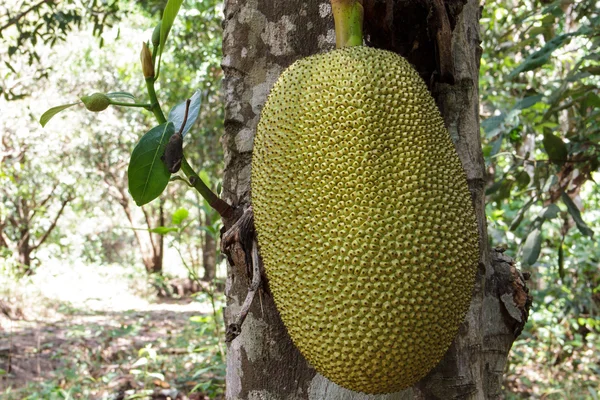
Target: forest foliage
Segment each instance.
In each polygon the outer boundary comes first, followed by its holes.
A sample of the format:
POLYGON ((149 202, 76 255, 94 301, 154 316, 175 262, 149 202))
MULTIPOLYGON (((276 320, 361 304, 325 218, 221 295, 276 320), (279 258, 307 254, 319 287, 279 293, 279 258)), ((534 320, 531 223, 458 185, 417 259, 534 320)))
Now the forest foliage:
MULTIPOLYGON (((77 98, 96 92, 134 92, 136 101, 145 102, 146 87, 138 59, 142 41, 149 41, 165 2, 92 1, 82 9, 77 1, 6 3, 0 17, 0 83, 2 108, 0 158, 0 252, 4 259, 0 267, 4 275, 16 275, 42 268, 46 260, 68 257, 96 262, 142 263, 152 272, 157 255, 179 259, 195 277, 202 275, 203 257, 198 238, 218 238, 219 218, 198 194, 185 190, 185 183, 174 181, 159 198, 138 209, 127 190, 127 168, 131 152, 144 132, 153 132, 152 114, 128 108, 111 107, 99 114, 86 112, 77 98), (43 131, 37 121, 45 110, 58 104, 77 104, 52 119, 43 131), (24 268, 22 247, 28 242, 32 269, 24 268), (164 237, 171 252, 159 253, 164 237), (189 214, 179 220, 183 207, 189 214)), ((600 195, 597 183, 600 162, 600 17, 596 1, 496 0, 485 3, 482 10, 482 49, 480 84, 481 135, 487 171, 487 207, 489 243, 502 247, 531 275, 530 285, 534 303, 529 323, 512 350, 506 378, 507 397, 597 399, 600 371, 600 249, 596 240, 600 229, 600 195)), ((219 141, 223 128, 222 95, 220 91, 221 4, 215 0, 199 2, 185 1, 169 35, 168 49, 163 52, 157 94, 167 110, 197 93, 198 121, 184 138, 186 154, 201 178, 217 193, 224 158, 219 141)), ((152 278, 157 285, 167 285, 162 273, 152 278)))

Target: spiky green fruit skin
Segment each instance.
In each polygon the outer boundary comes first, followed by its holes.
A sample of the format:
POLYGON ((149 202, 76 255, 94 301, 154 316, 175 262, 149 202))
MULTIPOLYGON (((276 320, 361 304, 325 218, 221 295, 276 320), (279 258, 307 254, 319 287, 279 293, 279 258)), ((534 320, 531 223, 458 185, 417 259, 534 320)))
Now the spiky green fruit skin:
POLYGON ((425 376, 443 358, 468 310, 479 257, 478 231, 470 195, 461 163, 438 110, 423 81, 406 60, 391 52, 363 47, 350 47, 302 59, 290 66, 276 82, 261 113, 253 152, 251 187, 258 242, 274 300, 293 342, 318 372, 345 388, 366 393, 390 393, 409 387, 425 376))

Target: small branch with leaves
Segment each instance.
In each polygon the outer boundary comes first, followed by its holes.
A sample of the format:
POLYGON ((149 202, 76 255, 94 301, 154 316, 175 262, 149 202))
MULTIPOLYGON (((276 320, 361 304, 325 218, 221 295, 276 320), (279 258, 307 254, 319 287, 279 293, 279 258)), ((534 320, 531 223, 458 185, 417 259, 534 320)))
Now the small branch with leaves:
POLYGON ((180 180, 189 181, 189 187, 194 188, 222 217, 227 218, 233 214, 233 208, 214 193, 202 180, 186 159, 184 153, 184 137, 198 117, 201 104, 201 98, 199 90, 190 98, 172 108, 166 118, 163 112, 154 86, 159 75, 161 58, 168 35, 183 0, 168 0, 161 22, 154 29, 150 43, 143 43, 140 58, 143 75, 145 79, 149 102, 137 102, 132 94, 125 92, 97 93, 81 97, 79 101, 51 108, 41 116, 40 122, 43 127, 58 113, 68 108, 82 104, 89 111, 100 112, 112 106, 139 108, 152 112, 159 125, 151 129, 142 136, 132 152, 128 168, 129 192, 139 207, 157 198, 162 194, 169 182, 180 180), (172 177, 181 170, 187 179, 172 177))

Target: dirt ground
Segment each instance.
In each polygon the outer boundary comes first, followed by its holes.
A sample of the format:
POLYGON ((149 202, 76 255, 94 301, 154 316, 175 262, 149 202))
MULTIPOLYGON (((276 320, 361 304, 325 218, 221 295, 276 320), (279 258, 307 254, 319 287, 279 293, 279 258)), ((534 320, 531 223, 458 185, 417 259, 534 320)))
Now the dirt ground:
POLYGON ((219 398, 218 394, 210 397, 197 387, 209 375, 195 376, 191 373, 204 363, 210 365, 216 363, 204 353, 198 352, 197 348, 218 348, 201 342, 197 334, 209 322, 190 323, 192 318, 205 318, 208 322, 213 309, 206 303, 189 299, 161 301, 155 298, 147 299, 129 291, 120 295, 108 286, 110 281, 99 279, 87 299, 80 287, 71 299, 35 292, 35 285, 0 298, 0 394, 15 393, 9 399, 20 399, 22 395, 34 393, 33 399, 54 398, 53 393, 80 393, 72 398, 61 395, 55 398, 125 399, 133 393, 145 395, 134 398, 192 400, 219 398), (104 286, 109 297, 97 298, 97 286, 104 286))

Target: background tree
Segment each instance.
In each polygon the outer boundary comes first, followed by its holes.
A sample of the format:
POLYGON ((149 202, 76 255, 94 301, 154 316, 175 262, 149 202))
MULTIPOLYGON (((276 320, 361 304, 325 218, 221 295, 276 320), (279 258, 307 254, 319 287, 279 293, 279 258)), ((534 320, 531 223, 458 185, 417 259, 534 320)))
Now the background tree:
MULTIPOLYGON (((368 397, 382 399, 441 398, 497 398, 501 396, 502 376, 508 352, 524 321, 527 296, 523 290, 523 282, 510 259, 490 249, 487 237, 484 204, 485 173, 478 125, 478 82, 481 51, 479 32, 479 3, 475 1, 439 3, 365 1, 365 32, 371 45, 396 51, 407 58, 430 85, 466 172, 479 223, 481 247, 481 261, 470 311, 446 357, 426 378, 412 388, 397 394, 368 397), (437 32, 435 38, 427 32, 437 32)), ((283 1, 241 1, 226 3, 223 45, 225 105, 225 150, 224 195, 230 203, 243 207, 250 204, 250 165, 253 139, 261 108, 272 85, 283 70, 296 59, 330 49, 334 46, 333 24, 329 4, 313 1, 303 2, 301 6, 283 1)), ((263 291, 260 304, 253 305, 240 335, 228 348, 227 399, 249 399, 256 396, 281 399, 358 399, 367 397, 339 387, 316 373, 298 352, 287 335, 268 291, 263 291)), ((247 272, 231 265, 228 274, 226 320, 233 321, 247 292, 247 272)))
POLYGON ((39 247, 43 245, 53 232, 67 205, 75 198, 72 189, 62 181, 56 170, 51 171, 28 157, 35 157, 34 153, 27 150, 28 145, 21 143, 16 143, 7 136, 3 136, 0 162, 3 167, 0 173, 0 197, 2 204, 0 211, 0 247, 11 251, 17 255, 17 269, 21 273, 30 274, 34 271, 32 263, 33 259, 32 255, 39 247))
POLYGON ((35 252, 49 241, 68 205, 75 200, 76 191, 73 187, 74 181, 80 177, 80 170, 74 168, 65 172, 61 167, 61 162, 76 164, 76 160, 66 136, 59 136, 51 146, 40 141, 44 137, 23 129, 29 116, 27 110, 21 110, 18 114, 12 116, 13 121, 5 120, 0 123, 0 245, 7 258, 16 261, 16 274, 31 274, 34 270, 35 252))
POLYGON ((93 146, 85 152, 89 154, 89 158, 94 164, 96 173, 103 183, 103 187, 110 199, 120 206, 132 230, 140 250, 143 264, 148 274, 162 274, 164 247, 164 235, 152 232, 154 228, 165 226, 165 211, 162 199, 156 203, 139 208, 133 202, 127 188, 127 164, 126 157, 129 153, 133 143, 124 141, 120 135, 112 138, 98 134, 93 146))
POLYGON ((15 100, 26 96, 29 92, 23 88, 22 81, 30 72, 35 80, 48 77, 49 71, 40 54, 40 45, 51 47, 57 43, 66 40, 68 34, 81 27, 83 20, 93 23, 93 34, 99 38, 100 46, 103 42, 101 35, 106 27, 111 27, 113 23, 119 19, 119 0, 114 0, 107 2, 94 0, 84 3, 72 0, 63 1, 47 0, 22 0, 14 1, 10 0, 0 5, 0 38, 1 48, 6 50, 0 51, 6 65, 12 72, 11 76, 5 76, 0 81, 0 93, 8 100, 15 100), (26 71, 13 67, 10 60, 16 57, 25 60, 29 67, 26 71))
POLYGON ((484 51, 480 76, 482 129, 488 181, 486 186, 488 230, 494 243, 502 243, 507 253, 520 259, 524 270, 531 274, 532 293, 535 297, 533 315, 512 351, 505 384, 508 391, 530 396, 546 396, 560 398, 597 398, 596 368, 580 361, 600 358, 598 339, 600 331, 600 276, 598 244, 598 182, 600 113, 598 106, 600 63, 598 52, 600 23, 597 5, 591 1, 507 1, 487 2, 482 17, 484 51), (535 373, 524 364, 540 366, 535 373))

